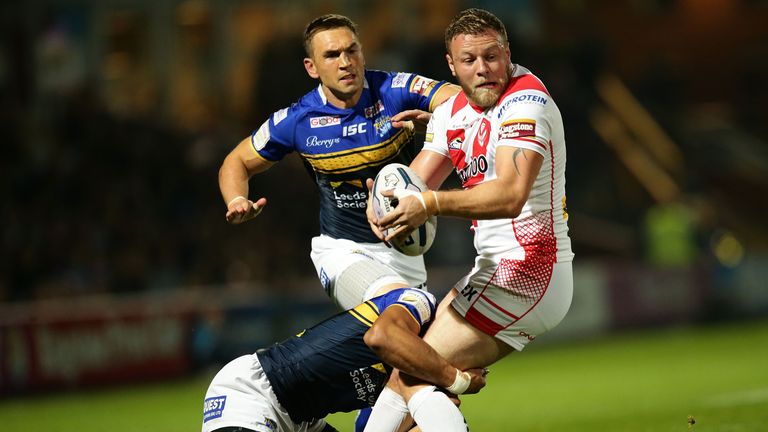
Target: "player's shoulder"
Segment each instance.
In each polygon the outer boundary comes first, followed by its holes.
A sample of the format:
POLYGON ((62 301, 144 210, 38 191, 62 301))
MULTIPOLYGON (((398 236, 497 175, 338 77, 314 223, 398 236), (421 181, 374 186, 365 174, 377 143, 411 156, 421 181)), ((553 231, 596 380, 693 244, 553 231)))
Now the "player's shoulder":
POLYGON ((543 83, 538 77, 525 67, 518 65, 513 65, 514 69, 512 78, 508 87, 499 100, 496 112, 498 118, 502 118, 506 115, 510 115, 514 111, 529 113, 534 116, 537 112, 543 114, 551 103, 551 96, 543 83))
POLYGON ((303 96, 297 101, 288 106, 274 112, 269 119, 271 126, 276 127, 285 127, 293 129, 298 122, 311 113, 316 113, 323 110, 325 106, 325 102, 322 98, 320 86, 314 89, 303 96))

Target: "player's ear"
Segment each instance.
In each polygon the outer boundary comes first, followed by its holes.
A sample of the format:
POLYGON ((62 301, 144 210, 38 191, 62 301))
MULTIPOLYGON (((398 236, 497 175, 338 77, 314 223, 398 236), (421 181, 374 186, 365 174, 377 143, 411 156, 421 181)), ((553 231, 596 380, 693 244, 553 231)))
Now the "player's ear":
POLYGON ((314 63, 312 59, 310 58, 304 58, 304 61, 303 61, 305 69, 309 76, 314 79, 318 79, 319 75, 317 71, 314 63))
POLYGON ((449 68, 451 72, 454 77, 456 76, 454 65, 452 58, 450 54, 446 54, 446 58, 449 68))

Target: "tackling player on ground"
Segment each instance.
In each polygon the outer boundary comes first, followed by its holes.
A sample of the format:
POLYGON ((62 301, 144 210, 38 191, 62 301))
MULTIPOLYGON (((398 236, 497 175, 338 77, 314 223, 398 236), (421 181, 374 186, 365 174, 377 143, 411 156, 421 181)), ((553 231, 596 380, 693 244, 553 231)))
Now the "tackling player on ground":
MULTIPOLYGON (((520 351, 530 342, 559 323, 570 308, 573 286, 571 261, 573 257, 569 240, 565 204, 565 173, 566 151, 561 115, 551 96, 540 80, 524 67, 512 63, 504 24, 491 13, 478 9, 468 9, 458 14, 447 28, 445 36, 448 65, 464 90, 434 111, 427 132, 427 142, 411 166, 430 188, 437 189, 453 170, 458 174, 463 184, 463 190, 414 193, 398 192, 399 204, 394 211, 378 220, 369 211, 369 219, 378 236, 383 230, 400 227, 390 238, 418 227, 431 215, 437 214, 471 219, 477 253, 474 267, 466 277, 459 281, 441 306, 446 305, 425 336, 425 340, 441 355, 460 369, 486 367, 514 351, 520 351)), ((376 405, 365 431, 392 431, 409 411, 424 432, 467 431, 460 412, 446 396, 421 380, 401 374, 400 391, 407 402, 398 412, 393 403, 376 405)))
POLYGON ((303 62, 309 76, 320 80, 320 85, 289 107, 275 113, 226 157, 219 172, 219 186, 227 207, 226 219, 232 223, 240 223, 256 216, 266 204, 266 198, 250 201, 248 183, 250 177, 266 170, 289 153, 297 152, 310 168, 320 192, 320 236, 313 238, 311 256, 322 284, 329 296, 343 309, 353 307, 361 301, 396 287, 425 287, 426 275, 422 257, 408 257, 386 246, 370 231, 365 214, 368 192, 364 179, 375 177, 380 168, 390 162, 409 164, 419 149, 415 147, 413 130, 392 119, 397 113, 416 109, 429 111, 459 91, 458 86, 408 73, 395 73, 367 70, 356 25, 346 17, 339 15, 324 15, 309 23, 304 33, 307 56, 303 62))
POLYGON ((408 288, 394 290, 326 320, 281 343, 238 358, 228 364, 214 377, 205 396, 202 432, 327 432, 336 430, 323 420, 326 415, 341 411, 345 412, 373 405, 386 382, 393 366, 412 375, 458 392, 476 392, 485 385, 484 370, 461 372, 448 363, 420 338, 435 312, 434 296, 424 291, 408 288))

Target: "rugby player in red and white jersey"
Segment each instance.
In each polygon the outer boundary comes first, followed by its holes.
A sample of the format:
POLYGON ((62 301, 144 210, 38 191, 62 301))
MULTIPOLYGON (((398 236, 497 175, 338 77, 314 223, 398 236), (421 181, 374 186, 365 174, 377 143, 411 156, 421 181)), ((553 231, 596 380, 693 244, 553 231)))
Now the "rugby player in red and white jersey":
MULTIPOLYGON (((425 146, 411 166, 433 190, 421 193, 396 191, 393 195, 399 198, 397 209, 378 220, 368 214, 374 230, 381 238, 385 229, 396 228, 385 240, 410 232, 434 214, 472 219, 477 255, 473 269, 454 286, 424 339, 458 369, 488 366, 512 352, 522 350, 528 343, 560 323, 570 307, 573 288, 571 261, 573 257, 568 232, 565 202, 565 175, 566 151, 563 126, 560 112, 542 82, 527 69, 512 63, 504 24, 495 16, 486 10, 468 9, 458 14, 445 31, 448 64, 463 90, 435 110, 429 124, 425 146), (436 191, 454 169, 463 183, 463 190, 436 191)), ((460 413, 443 393, 434 391, 435 387, 403 375, 398 385, 410 412, 423 431, 466 431, 466 426, 460 413)), ((392 430, 407 411, 396 412, 382 403, 374 409, 366 431, 392 430)))

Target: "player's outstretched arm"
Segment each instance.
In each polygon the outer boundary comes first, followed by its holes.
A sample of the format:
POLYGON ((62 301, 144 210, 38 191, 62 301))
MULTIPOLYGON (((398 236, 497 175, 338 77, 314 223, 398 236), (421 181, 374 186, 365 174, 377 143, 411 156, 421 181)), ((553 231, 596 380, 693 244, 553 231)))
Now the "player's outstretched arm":
POLYGON ((460 371, 441 356, 419 336, 420 327, 416 320, 405 308, 397 306, 389 306, 378 318, 364 336, 365 343, 386 363, 404 373, 441 387, 458 394, 469 392, 475 393, 485 386, 485 376, 482 370, 460 371))
POLYGON ((254 201, 248 199, 249 188, 248 183, 250 177, 266 170, 275 163, 265 160, 256 153, 251 144, 251 137, 246 137, 228 154, 219 170, 219 185, 222 196, 227 206, 226 220, 233 224, 239 224, 255 217, 259 214, 268 201, 264 197, 254 201))

